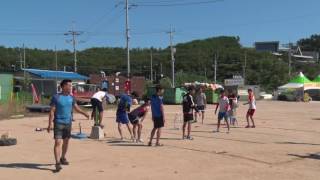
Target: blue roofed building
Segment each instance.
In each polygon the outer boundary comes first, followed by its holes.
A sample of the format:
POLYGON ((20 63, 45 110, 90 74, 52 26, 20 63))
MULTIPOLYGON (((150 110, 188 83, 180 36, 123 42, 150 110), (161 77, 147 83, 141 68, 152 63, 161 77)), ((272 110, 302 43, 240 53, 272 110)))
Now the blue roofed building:
POLYGON ((22 71, 25 71, 34 77, 40 78, 43 79, 50 79, 54 80, 58 79, 59 80, 66 79, 70 79, 76 81, 87 81, 89 78, 86 76, 84 76, 74 72, 58 71, 49 70, 31 69, 22 69, 22 71))
POLYGON ((21 91, 22 89, 25 91, 31 91, 31 83, 35 86, 37 93, 46 96, 50 96, 58 92, 59 90, 59 86, 60 82, 64 79, 69 79, 73 81, 73 83, 80 84, 85 84, 89 79, 89 77, 74 72, 58 71, 49 70, 33 69, 22 69, 19 71, 15 72, 14 77, 14 91, 21 91), (27 84, 26 88, 23 85, 25 81, 27 84))

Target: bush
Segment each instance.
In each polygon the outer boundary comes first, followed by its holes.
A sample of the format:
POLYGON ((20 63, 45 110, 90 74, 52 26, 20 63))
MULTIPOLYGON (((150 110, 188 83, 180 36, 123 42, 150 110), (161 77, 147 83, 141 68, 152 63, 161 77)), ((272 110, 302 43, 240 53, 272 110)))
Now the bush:
POLYGON ((166 77, 167 78, 162 78, 160 81, 160 86, 161 84, 162 88, 171 88, 172 84, 172 82, 170 78, 166 77))

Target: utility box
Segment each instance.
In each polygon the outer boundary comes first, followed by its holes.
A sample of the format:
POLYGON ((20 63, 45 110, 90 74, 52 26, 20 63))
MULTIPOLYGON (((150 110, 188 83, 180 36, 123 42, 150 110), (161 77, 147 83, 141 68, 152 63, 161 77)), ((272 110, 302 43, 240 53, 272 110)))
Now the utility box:
MULTIPOLYGON (((187 93, 185 89, 183 88, 165 88, 164 91, 165 91, 163 97, 163 102, 166 104, 181 104, 183 100, 183 96, 187 93)), ((147 93, 147 97, 149 97, 149 98, 156 93, 155 87, 149 87, 147 93)))
POLYGON ((11 98, 11 97, 13 90, 13 75, 11 74, 0 74, 0 103, 7 103, 11 98))
POLYGON ((211 89, 207 89, 205 92, 205 94, 207 99, 207 103, 210 104, 217 104, 219 99, 219 90, 217 89, 215 90, 211 89))

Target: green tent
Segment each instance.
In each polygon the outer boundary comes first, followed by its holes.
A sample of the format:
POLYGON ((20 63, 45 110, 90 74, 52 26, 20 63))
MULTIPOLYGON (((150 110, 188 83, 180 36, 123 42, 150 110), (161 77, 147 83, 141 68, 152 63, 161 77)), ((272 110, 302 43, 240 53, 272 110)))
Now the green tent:
POLYGON ((306 77, 304 75, 301 71, 299 74, 300 75, 298 75, 292 79, 291 78, 290 83, 298 83, 302 84, 306 83, 310 83, 313 81, 311 81, 306 77))
POLYGON ((320 83, 320 75, 319 75, 312 81, 315 82, 320 83))

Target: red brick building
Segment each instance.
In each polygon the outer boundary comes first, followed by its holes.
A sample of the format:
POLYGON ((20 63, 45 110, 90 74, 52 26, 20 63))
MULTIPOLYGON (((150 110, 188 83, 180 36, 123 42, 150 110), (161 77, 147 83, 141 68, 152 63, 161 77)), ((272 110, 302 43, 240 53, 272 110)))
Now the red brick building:
MULTIPOLYGON (((114 74, 113 76, 106 76, 107 79, 109 83, 109 93, 116 95, 116 96, 120 94, 125 92, 125 83, 127 80, 127 78, 123 76, 117 76, 117 78, 114 74)), ((131 79, 131 90, 132 92, 136 92, 139 96, 140 97, 143 95, 145 86, 145 81, 146 83, 145 77, 141 76, 133 76, 131 79)), ((92 74, 89 76, 90 80, 89 80, 91 84, 101 85, 101 83, 103 79, 101 76, 101 74, 92 74)))

